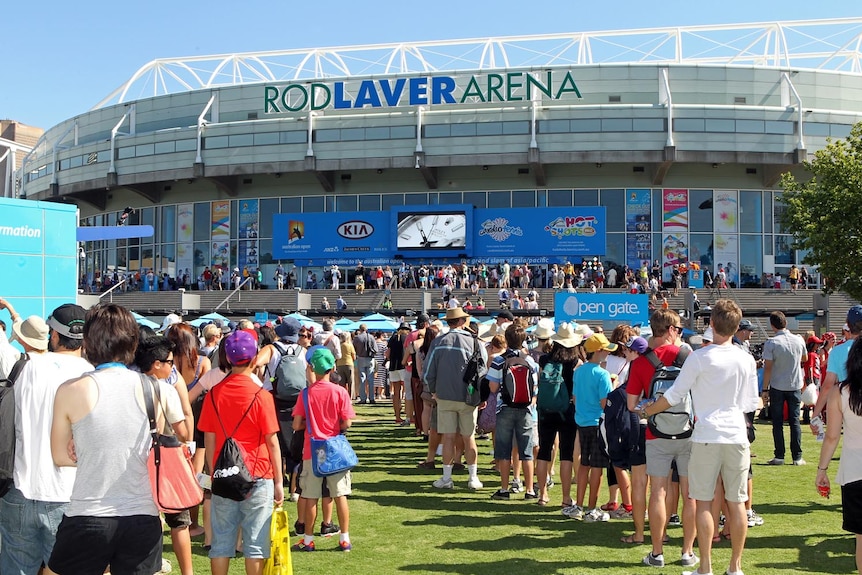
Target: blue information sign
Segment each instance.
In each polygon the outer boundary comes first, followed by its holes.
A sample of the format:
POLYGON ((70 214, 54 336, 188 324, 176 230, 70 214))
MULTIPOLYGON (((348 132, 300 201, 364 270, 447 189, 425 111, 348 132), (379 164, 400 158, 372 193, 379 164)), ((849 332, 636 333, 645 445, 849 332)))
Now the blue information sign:
POLYGON ((558 292, 555 296, 555 307, 554 314, 556 323, 567 322, 573 322, 582 323, 586 321, 615 321, 632 324, 638 323, 646 324, 649 320, 648 296, 640 294, 602 294, 558 292))

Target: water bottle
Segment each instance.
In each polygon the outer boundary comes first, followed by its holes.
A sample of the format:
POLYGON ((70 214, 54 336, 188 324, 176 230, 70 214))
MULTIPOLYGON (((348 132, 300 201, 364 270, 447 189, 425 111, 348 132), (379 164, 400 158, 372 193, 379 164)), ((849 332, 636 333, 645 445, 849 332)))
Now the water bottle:
POLYGON ((812 427, 816 430, 816 438, 817 442, 823 442, 825 437, 825 425, 820 415, 811 418, 810 423, 812 427))

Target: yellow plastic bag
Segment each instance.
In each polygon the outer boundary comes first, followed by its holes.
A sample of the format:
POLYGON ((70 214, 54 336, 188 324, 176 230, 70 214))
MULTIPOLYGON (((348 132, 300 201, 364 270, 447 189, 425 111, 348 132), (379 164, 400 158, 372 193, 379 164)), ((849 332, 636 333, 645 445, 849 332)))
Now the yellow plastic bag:
POLYGON ((264 566, 263 575, 293 575, 292 563, 290 549, 290 531, 288 514, 281 505, 273 510, 270 533, 271 537, 271 545, 270 556, 266 561, 264 566))

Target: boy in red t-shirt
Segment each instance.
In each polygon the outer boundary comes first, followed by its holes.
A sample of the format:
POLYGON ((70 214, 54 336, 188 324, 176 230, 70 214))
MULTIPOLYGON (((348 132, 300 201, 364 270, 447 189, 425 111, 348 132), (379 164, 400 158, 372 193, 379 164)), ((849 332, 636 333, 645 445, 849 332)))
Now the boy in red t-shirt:
POLYGON ((208 400, 204 401, 198 427, 204 434, 208 469, 214 469, 214 461, 226 439, 225 432, 232 432, 232 437, 244 449, 246 456, 245 462, 252 476, 258 479, 249 496, 242 502, 212 495, 212 515, 213 537, 210 551, 211 571, 214 575, 227 575, 231 558, 235 555, 238 532, 242 527, 243 552, 247 572, 262 572, 264 560, 270 555, 270 528, 273 500, 277 506, 282 504, 284 496, 281 455, 277 434, 279 429, 273 397, 251 379, 254 367, 253 361, 258 351, 256 337, 244 329, 233 333, 224 340, 226 355, 232 367, 231 373, 210 391, 208 400))
POLYGON ((342 387, 331 382, 330 377, 335 365, 335 358, 330 350, 319 345, 309 351, 308 364, 314 373, 316 382, 305 390, 293 410, 293 430, 299 431, 307 428, 303 452, 303 462, 299 482, 302 492, 297 506, 304 506, 305 532, 303 540, 292 547, 298 551, 315 551, 313 531, 317 512, 317 500, 322 497, 323 483, 325 479, 330 494, 334 499, 341 532, 338 550, 347 552, 352 550, 349 535, 349 510, 347 497, 351 492, 351 476, 349 470, 322 478, 316 477, 312 472, 310 439, 312 435, 317 438, 333 437, 347 430, 356 416, 349 393, 342 387), (309 419, 306 407, 305 395, 311 415, 309 419))

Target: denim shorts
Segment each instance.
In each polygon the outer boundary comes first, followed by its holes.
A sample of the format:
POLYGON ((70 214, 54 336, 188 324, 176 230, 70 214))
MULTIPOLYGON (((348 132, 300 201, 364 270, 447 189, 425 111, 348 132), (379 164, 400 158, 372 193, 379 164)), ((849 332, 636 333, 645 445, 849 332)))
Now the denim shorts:
POLYGON ((234 558, 239 528, 242 528, 243 554, 246 559, 264 559, 270 556, 270 529, 274 500, 274 485, 272 479, 259 479, 248 498, 243 501, 236 501, 215 495, 212 496, 211 518, 213 534, 209 558, 234 558))
POLYGON ((494 446, 495 460, 508 460, 511 456, 513 443, 517 442, 520 458, 524 461, 529 461, 533 459, 533 435, 534 423, 530 409, 505 407, 497 413, 494 437, 494 446))
POLYGON ((3 552, 0 556, 0 573, 37 572, 43 562, 47 563, 55 543, 56 533, 68 503, 57 503, 29 500, 17 489, 13 487, 0 501, 0 538, 3 552))

